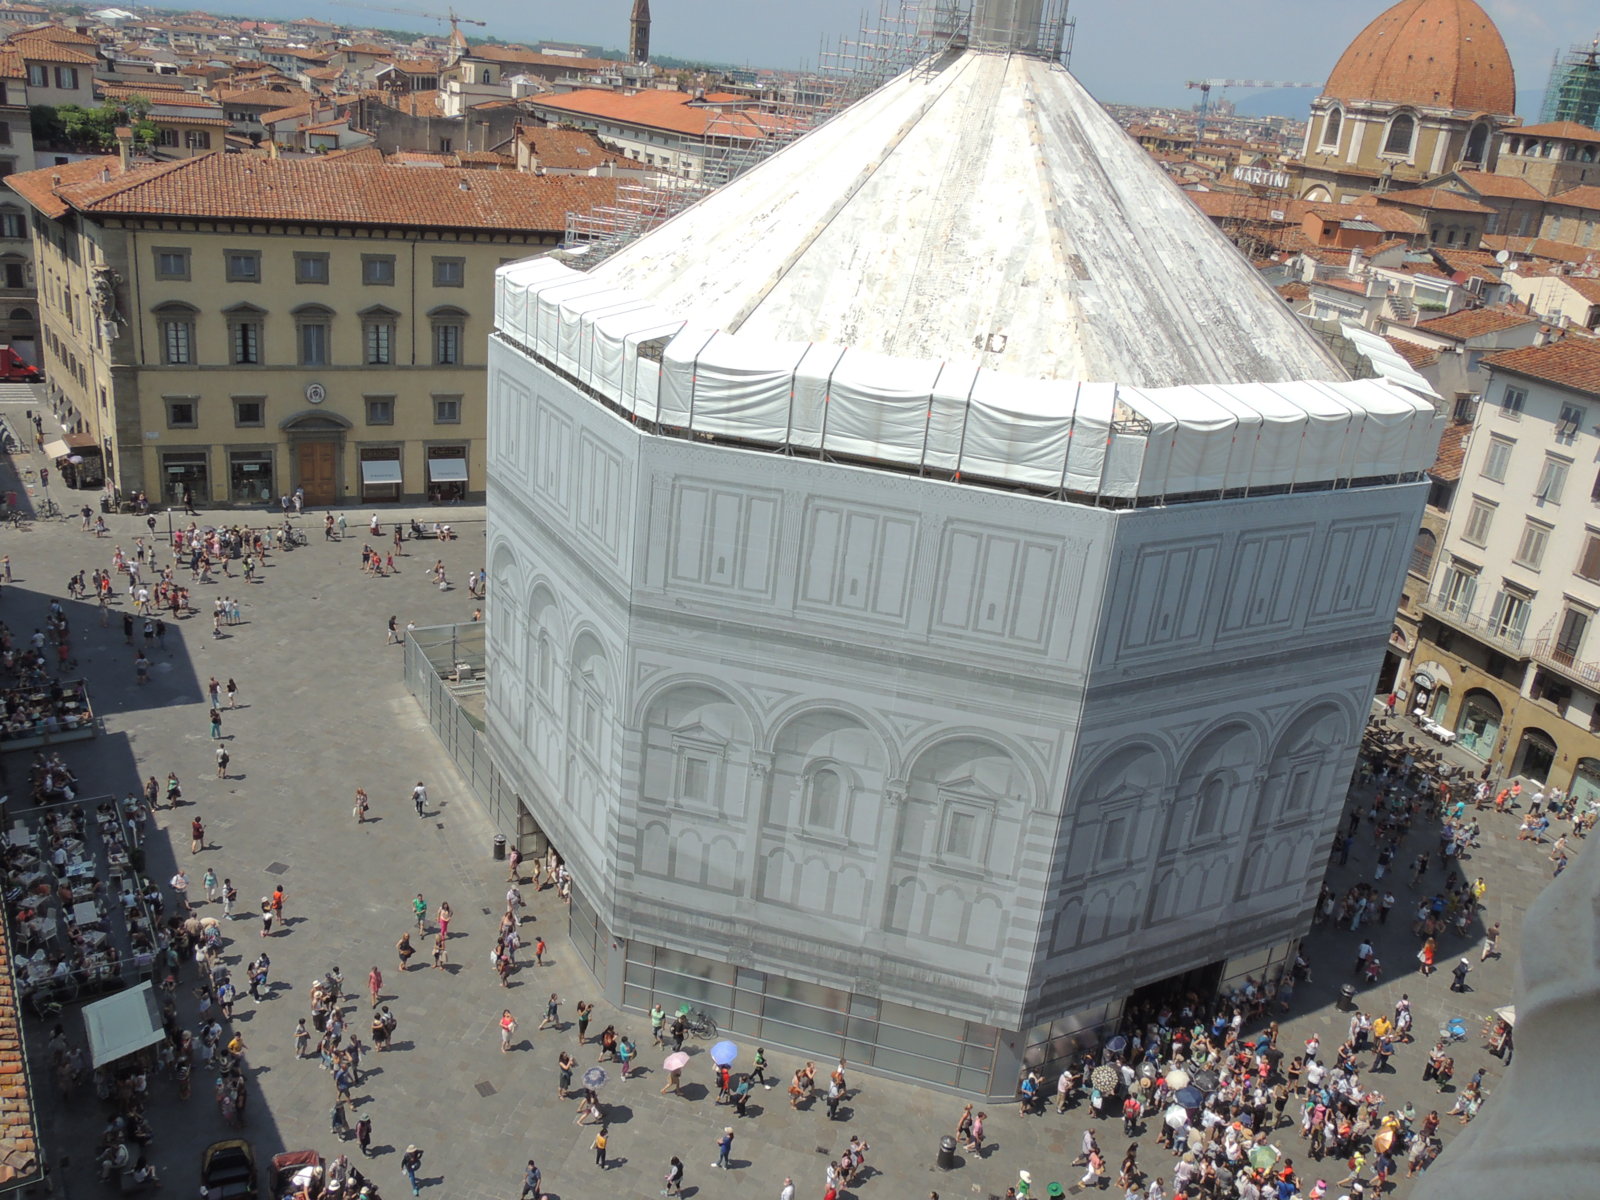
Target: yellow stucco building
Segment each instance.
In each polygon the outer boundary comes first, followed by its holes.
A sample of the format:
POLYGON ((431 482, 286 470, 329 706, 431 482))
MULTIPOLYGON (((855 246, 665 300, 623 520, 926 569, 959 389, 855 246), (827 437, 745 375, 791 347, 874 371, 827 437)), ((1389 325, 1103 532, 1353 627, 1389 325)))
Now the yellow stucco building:
POLYGON ((187 488, 197 504, 261 505, 303 488, 308 506, 480 496, 484 488, 485 366, 496 267, 556 245, 569 213, 615 199, 613 180, 401 167, 364 151, 338 157, 294 161, 213 154, 168 164, 131 167, 112 157, 12 176, 5 182, 30 205, 46 378, 105 461, 107 480, 124 499, 142 491, 154 502, 179 502, 187 488))

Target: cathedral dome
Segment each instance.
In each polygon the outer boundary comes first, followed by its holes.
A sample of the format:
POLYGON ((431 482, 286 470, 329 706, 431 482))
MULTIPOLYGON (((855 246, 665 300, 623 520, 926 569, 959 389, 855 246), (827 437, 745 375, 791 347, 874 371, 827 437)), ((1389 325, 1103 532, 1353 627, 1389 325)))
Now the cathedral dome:
POLYGON ((1402 0, 1374 19, 1345 50, 1330 75, 1323 95, 1346 101, 1373 101, 1463 111, 1511 115, 1515 112, 1515 86, 1512 62, 1503 40, 1492 20, 1474 0, 1402 0))

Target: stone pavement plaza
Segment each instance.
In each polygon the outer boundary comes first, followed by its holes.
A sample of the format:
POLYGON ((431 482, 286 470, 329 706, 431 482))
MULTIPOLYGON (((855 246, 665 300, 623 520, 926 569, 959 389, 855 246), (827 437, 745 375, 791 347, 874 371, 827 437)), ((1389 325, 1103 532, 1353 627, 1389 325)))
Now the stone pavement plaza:
MULTIPOLYGON (((402 682, 399 648, 384 645, 388 615, 424 626, 468 619, 474 605, 462 581, 483 560, 482 510, 451 508, 461 541, 408 543, 398 576, 373 580, 357 569, 367 509, 347 509, 351 536, 342 544, 323 543, 319 514, 307 514, 308 546, 272 558, 256 587, 228 578, 193 590, 203 611, 215 593, 244 593, 244 622, 214 641, 206 614, 179 623, 148 686, 137 688, 118 618, 102 630, 92 606, 68 604, 79 659, 107 731, 98 741, 65 748, 87 798, 130 790, 150 774, 180 773, 186 806, 160 812, 147 874, 165 882, 177 856, 189 868, 195 897, 206 866, 239 886, 241 916, 227 926, 234 975, 264 947, 272 955, 272 999, 258 1006, 243 996, 235 1009, 253 1087, 246 1131, 263 1161, 282 1148, 336 1149, 328 1124, 333 1084, 313 1060, 295 1061, 292 1034, 314 979, 336 963, 344 971, 354 1027, 366 1037, 365 975, 376 963, 399 1023, 393 1052, 365 1057, 357 1111, 373 1118, 376 1179, 389 1197, 401 1195, 400 1152, 411 1142, 424 1149, 423 1196, 516 1198, 526 1158, 538 1158, 548 1194, 558 1199, 655 1194, 672 1153, 687 1164, 687 1195, 776 1197, 786 1175, 804 1198, 822 1195, 825 1161, 857 1133, 872 1146, 861 1196, 998 1196, 1027 1168, 1040 1196, 1051 1179, 1071 1186, 1085 1109, 1020 1118, 1014 1102, 987 1102, 990 1151, 948 1173, 933 1169, 938 1137, 954 1128, 961 1098, 852 1071, 853 1096, 831 1124, 823 1105, 792 1112, 782 1083, 800 1059, 769 1047, 776 1088, 757 1094, 742 1122, 705 1093, 711 1065, 701 1045, 685 1074, 685 1097, 667 1096, 645 1017, 598 1008, 591 1033, 613 1022, 640 1040, 642 1071, 626 1082, 608 1065, 612 1170, 593 1166, 592 1129, 574 1127, 572 1103, 556 1099, 555 1056, 576 1046, 572 1006, 594 992, 566 937, 565 913, 551 891, 530 897, 536 932, 550 944, 544 969, 524 965, 503 991, 488 964, 507 881, 489 849, 494 831, 427 727, 402 682), (449 971, 430 970, 427 938, 408 973, 397 972, 393 944, 413 924, 408 904, 418 891, 454 907, 449 971), (208 676, 239 682, 240 710, 224 714, 231 777, 216 781, 203 690, 208 676), (279 882, 287 889, 287 928, 261 940, 256 905, 279 882), (731 1173, 709 1169, 723 1125, 737 1127, 731 1173), (496 1027, 503 1006, 520 1021, 515 1053, 500 1053, 496 1027), (562 997, 563 1029, 536 1031, 549 991, 562 997), (369 790, 375 820, 358 828, 350 815, 354 787, 369 790), (429 583, 427 569, 441 555, 458 589, 442 594, 429 583), (187 855, 187 821, 198 813, 207 825, 206 849, 187 855), (419 821, 408 797, 417 779, 428 783, 429 815, 419 821)), ((1459 1080, 1490 1059, 1476 1038, 1480 1015, 1507 1001, 1512 959, 1488 962, 1470 976, 1476 991, 1451 1004, 1446 970, 1425 981, 1415 975, 1409 923, 1396 912, 1377 945, 1390 973, 1362 996, 1387 1007, 1404 990, 1416 1003, 1418 1040, 1379 1084, 1392 1100, 1444 1107, 1419 1075, 1429 1033, 1449 1014, 1466 1014, 1472 1036, 1457 1054, 1459 1080)), ((0 599, 0 615, 18 635, 31 631, 73 571, 108 565, 114 544, 129 550, 143 522, 114 516, 111 537, 97 542, 69 519, 0 534, 16 578, 0 599)), ((171 1079, 152 1079, 152 1156, 181 1194, 195 1187, 202 1146, 229 1134, 198 1071, 191 1099, 179 1102, 171 1079)), ((105 1117, 86 1088, 58 1102, 37 1027, 30 1032, 46 1150, 69 1194, 94 1194, 93 1142, 105 1117)), ((1516 948, 1520 916, 1549 874, 1544 852, 1514 841, 1513 819, 1490 820, 1492 843, 1466 866, 1489 877, 1489 917, 1504 922, 1506 948, 1516 948)), ((1318 931, 1310 945, 1316 982, 1300 989, 1281 1042, 1292 1048, 1315 1030, 1331 1048, 1348 1021, 1331 1003, 1353 960, 1357 934, 1318 931)), ((1343 1175, 1332 1161, 1315 1171, 1295 1132, 1277 1139, 1310 1180, 1343 1175)), ((1154 1122, 1141 1137, 1145 1168, 1170 1178, 1171 1159, 1154 1145, 1154 1122)), ((1125 1148, 1119 1120, 1104 1121, 1098 1131, 1113 1171, 1125 1148)), ((185 967, 180 1012, 192 1025, 194 968, 185 967)), ((26 772, 26 754, 8 755, 14 795, 26 772)), ((1339 879, 1371 866, 1361 845, 1339 879)), ((209 513, 202 520, 261 520, 261 514, 209 513)))

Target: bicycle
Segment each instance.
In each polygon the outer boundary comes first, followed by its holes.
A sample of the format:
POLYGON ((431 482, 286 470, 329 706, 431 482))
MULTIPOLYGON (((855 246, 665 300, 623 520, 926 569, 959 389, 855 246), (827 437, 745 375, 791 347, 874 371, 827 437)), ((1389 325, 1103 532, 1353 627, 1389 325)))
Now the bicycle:
POLYGON ((38 517, 55 518, 61 516, 61 510, 58 504, 50 498, 43 498, 36 507, 38 517))
POLYGON ((702 1040, 709 1040, 715 1038, 718 1034, 718 1027, 715 1021, 707 1014, 702 1011, 690 1010, 686 1004, 679 1010, 681 1015, 685 1017, 688 1031, 690 1035, 702 1040))

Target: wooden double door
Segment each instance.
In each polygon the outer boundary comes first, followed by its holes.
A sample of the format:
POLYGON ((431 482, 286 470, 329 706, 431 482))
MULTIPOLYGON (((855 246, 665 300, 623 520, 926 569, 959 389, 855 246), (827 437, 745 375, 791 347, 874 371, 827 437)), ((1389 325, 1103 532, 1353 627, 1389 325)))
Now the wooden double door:
POLYGON ((307 440, 298 442, 296 450, 298 486, 304 489, 306 506, 331 505, 337 498, 337 443, 333 441, 307 440))

